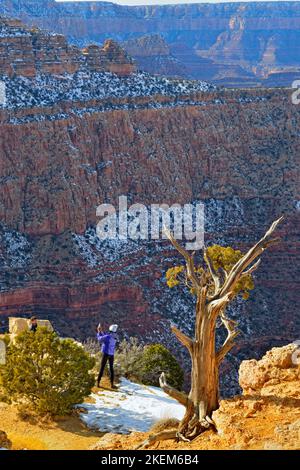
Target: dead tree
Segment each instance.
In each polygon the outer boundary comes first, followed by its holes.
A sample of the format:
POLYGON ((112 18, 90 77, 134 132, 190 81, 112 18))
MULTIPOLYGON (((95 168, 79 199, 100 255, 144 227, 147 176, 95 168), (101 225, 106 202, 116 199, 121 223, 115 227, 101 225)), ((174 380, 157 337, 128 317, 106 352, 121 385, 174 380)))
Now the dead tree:
POLYGON ((186 394, 168 386, 164 372, 160 378, 160 386, 166 393, 186 407, 185 414, 177 429, 164 431, 152 436, 138 448, 143 448, 157 441, 174 438, 190 441, 213 425, 212 414, 219 406, 219 368, 222 361, 235 344, 235 339, 238 334, 236 322, 227 318, 225 314, 226 307, 234 297, 234 291, 237 284, 242 278, 254 272, 260 264, 260 257, 267 248, 279 242, 279 238, 272 237, 274 231, 283 218, 282 217, 274 222, 262 238, 244 255, 233 266, 229 272, 221 272, 216 271, 204 247, 203 258, 207 268, 200 275, 194 264, 194 255, 186 251, 174 238, 170 233, 166 232, 168 237, 173 245, 184 258, 186 279, 192 287, 196 297, 194 338, 189 337, 176 327, 172 326, 172 331, 185 348, 189 351, 192 364, 190 393, 186 394), (215 342, 216 330, 216 325, 218 318, 227 330, 227 336, 222 346, 217 351, 215 342))

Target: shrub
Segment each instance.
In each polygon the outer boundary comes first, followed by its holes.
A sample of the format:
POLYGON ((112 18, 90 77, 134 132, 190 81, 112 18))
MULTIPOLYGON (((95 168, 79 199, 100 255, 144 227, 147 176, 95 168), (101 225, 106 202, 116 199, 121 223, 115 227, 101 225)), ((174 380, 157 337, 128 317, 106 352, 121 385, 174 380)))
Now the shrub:
POLYGON ((93 356, 94 356, 98 354, 100 350, 99 346, 99 342, 92 338, 88 338, 83 344, 83 346, 86 352, 93 356))
POLYGON ((115 362, 116 368, 118 375, 122 376, 128 379, 134 379, 132 380, 142 381, 141 370, 143 366, 142 361, 143 359, 144 347, 139 343, 137 338, 130 337, 129 341, 125 339, 121 342, 116 352, 115 358, 115 362))
POLYGON ((91 391, 94 381, 94 377, 90 372, 94 365, 94 359, 80 346, 70 339, 60 339, 55 332, 51 332, 44 328, 39 328, 35 333, 26 331, 17 336, 15 342, 10 344, 7 351, 6 364, 0 368, 0 377, 2 385, 7 395, 13 400, 20 403, 27 403, 33 406, 39 414, 63 415, 69 413, 74 405, 81 402, 91 391))
MULTIPOLYGON (((98 374, 100 367, 102 357, 101 350, 101 346, 100 346, 98 341, 97 341, 92 338, 88 338, 83 344, 84 350, 90 355, 94 358, 94 365, 93 372, 95 375, 99 375, 98 374)), ((107 376, 107 367, 106 367, 104 372, 104 376, 107 376)))
POLYGON ((140 373, 142 382, 148 385, 159 385, 159 377, 162 372, 165 372, 168 383, 172 386, 180 390, 182 387, 184 378, 184 374, 182 369, 170 351, 160 344, 154 344, 145 347, 143 353, 141 370, 140 373))

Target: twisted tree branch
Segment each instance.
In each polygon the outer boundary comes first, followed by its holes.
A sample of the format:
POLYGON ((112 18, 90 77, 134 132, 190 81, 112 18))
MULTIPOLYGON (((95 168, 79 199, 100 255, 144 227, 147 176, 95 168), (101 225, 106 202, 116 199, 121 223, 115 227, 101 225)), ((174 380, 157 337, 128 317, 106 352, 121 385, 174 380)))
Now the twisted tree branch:
POLYGON ((174 333, 177 338, 188 350, 190 354, 191 355, 192 355, 193 349, 193 340, 186 335, 181 331, 174 325, 171 326, 171 331, 174 333))
POLYGON ((223 314, 221 317, 222 322, 227 330, 228 333, 226 338, 222 346, 218 352, 217 351, 216 359, 218 364, 222 363, 221 362, 229 351, 231 350, 235 343, 234 344, 234 339, 237 337, 240 332, 238 329, 236 329, 237 322, 234 321, 229 319, 223 314))
POLYGON ((170 429, 172 430, 165 430, 153 435, 150 435, 147 439, 137 446, 134 450, 142 450, 155 443, 155 442, 167 440, 178 438, 179 441, 179 439, 178 430, 174 430, 170 429))
POLYGON ((227 293, 220 298, 210 301, 208 308, 209 314, 212 319, 216 319, 217 317, 230 301, 233 295, 232 291, 227 293))
POLYGON ((199 279, 197 277, 195 273, 195 269, 193 256, 194 254, 190 255, 177 241, 170 232, 170 231, 165 228, 164 227, 164 232, 172 244, 175 248, 184 258, 186 262, 187 271, 187 275, 189 279, 190 279, 192 283, 194 288, 198 291, 200 287, 199 279))
POLYGON ((207 253, 207 252, 206 248, 203 253, 204 259, 207 265, 211 276, 214 282, 215 289, 214 290, 214 295, 215 295, 219 292, 220 286, 220 279, 218 275, 214 269, 210 259, 207 253))
MULTIPOLYGON (((244 270, 258 257, 263 253, 266 248, 279 242, 280 240, 279 238, 269 239, 269 238, 283 219, 283 217, 281 217, 274 222, 269 229, 261 239, 234 265, 229 273, 228 277, 225 282, 219 293, 219 296, 222 297, 228 293, 228 292, 232 291, 242 275, 245 274, 244 270)), ((251 273, 253 267, 249 269, 251 273)))
POLYGON ((188 396, 183 392, 179 391, 167 384, 165 373, 163 372, 160 377, 159 380, 160 386, 165 393, 176 400, 181 404, 186 407, 188 406, 189 400, 188 396))

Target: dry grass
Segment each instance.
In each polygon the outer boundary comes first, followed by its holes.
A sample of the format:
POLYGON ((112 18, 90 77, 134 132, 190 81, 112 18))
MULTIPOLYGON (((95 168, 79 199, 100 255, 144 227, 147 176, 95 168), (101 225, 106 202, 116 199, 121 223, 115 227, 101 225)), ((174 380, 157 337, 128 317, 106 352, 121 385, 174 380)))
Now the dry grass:
POLYGON ((179 420, 175 418, 164 418, 166 419, 162 419, 153 424, 149 432, 152 433, 157 433, 166 430, 172 429, 176 429, 178 428, 179 420))

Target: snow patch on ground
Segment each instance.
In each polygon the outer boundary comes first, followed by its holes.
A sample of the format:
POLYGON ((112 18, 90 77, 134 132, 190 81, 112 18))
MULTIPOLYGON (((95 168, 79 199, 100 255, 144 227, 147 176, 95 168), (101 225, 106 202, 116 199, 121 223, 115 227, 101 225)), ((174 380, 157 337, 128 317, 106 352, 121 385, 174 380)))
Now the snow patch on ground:
POLYGON ((154 423, 161 419, 170 418, 182 419, 185 411, 184 407, 164 393, 160 388, 142 385, 134 383, 126 379, 122 378, 120 384, 119 391, 103 391, 90 395, 95 401, 95 403, 87 403, 81 406, 87 411, 80 415, 83 422, 89 427, 104 432, 109 432, 121 434, 126 434, 134 431, 141 432, 147 432, 154 423))

